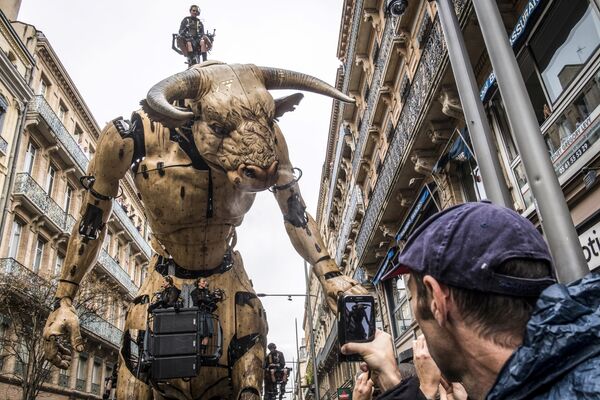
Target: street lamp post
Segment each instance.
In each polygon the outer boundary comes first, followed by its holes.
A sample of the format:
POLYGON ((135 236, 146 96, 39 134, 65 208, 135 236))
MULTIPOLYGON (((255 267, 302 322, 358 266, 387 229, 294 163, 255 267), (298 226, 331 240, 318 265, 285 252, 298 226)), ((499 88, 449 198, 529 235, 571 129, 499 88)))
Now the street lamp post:
POLYGON ((316 400, 320 400, 320 394, 318 377, 317 366, 317 362, 315 352, 315 344, 313 326, 313 321, 310 297, 310 282, 309 277, 308 266, 306 261, 304 261, 304 265, 306 281, 306 288, 307 312, 308 320, 310 325, 309 330, 309 335, 311 351, 311 355, 313 367, 313 379, 315 387, 315 396, 316 400))
POLYGON ((300 361, 299 345, 298 338, 298 333, 297 318, 295 318, 295 336, 296 340, 297 360, 298 360, 296 373, 297 375, 296 389, 298 392, 299 399, 302 400, 302 394, 301 379, 299 367, 300 361))

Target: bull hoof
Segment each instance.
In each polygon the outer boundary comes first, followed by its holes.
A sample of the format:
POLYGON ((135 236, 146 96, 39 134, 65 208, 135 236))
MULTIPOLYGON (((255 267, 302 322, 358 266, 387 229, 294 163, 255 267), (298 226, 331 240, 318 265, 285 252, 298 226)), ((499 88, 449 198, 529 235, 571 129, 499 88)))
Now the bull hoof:
POLYGON ((260 400, 260 396, 255 389, 251 388, 247 388, 242 391, 240 395, 238 400, 260 400))

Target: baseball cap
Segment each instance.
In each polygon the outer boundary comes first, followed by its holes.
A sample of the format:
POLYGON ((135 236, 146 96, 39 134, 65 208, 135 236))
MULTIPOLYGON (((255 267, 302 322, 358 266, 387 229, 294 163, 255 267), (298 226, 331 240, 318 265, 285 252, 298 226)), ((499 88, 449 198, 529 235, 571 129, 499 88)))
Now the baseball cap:
POLYGON ((531 222, 512 210, 483 201, 464 203, 439 212, 423 222, 409 238, 403 250, 397 258, 396 267, 392 272, 396 275, 412 271, 433 276, 442 283, 461 288, 519 297, 537 296, 547 287, 557 282, 553 276, 538 278, 525 278, 509 276, 495 272, 496 268, 506 261, 512 259, 528 259, 548 262, 551 267, 552 259, 547 246, 542 236, 531 222))

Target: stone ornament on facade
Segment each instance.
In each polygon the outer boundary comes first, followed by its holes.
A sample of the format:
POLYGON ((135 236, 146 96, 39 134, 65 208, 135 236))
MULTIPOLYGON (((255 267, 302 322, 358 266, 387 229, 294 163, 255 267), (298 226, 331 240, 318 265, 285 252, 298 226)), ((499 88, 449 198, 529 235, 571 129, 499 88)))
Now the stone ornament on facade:
POLYGON ((179 289, 205 275, 211 285, 229 293, 216 311, 223 329, 223 352, 218 363, 227 368, 201 367, 199 376, 188 381, 178 379, 144 382, 137 379, 130 360, 123 356, 133 351, 131 340, 146 329, 148 305, 135 300, 126 317, 124 346, 119 358, 117 398, 152 399, 154 394, 170 397, 196 397, 200 392, 209 397, 258 400, 262 385, 267 326, 264 311, 245 272, 240 254, 234 250, 235 230, 253 203, 256 192, 269 189, 278 201, 290 239, 301 256, 313 265, 330 308, 334 310, 339 292, 362 294, 367 292, 352 279, 340 273, 338 266, 328 253, 314 220, 305 210, 298 183, 299 176, 289 160, 284 136, 275 120, 296 107, 303 95, 297 94, 273 100, 268 89, 293 89, 310 91, 348 102, 353 100, 317 78, 291 71, 248 65, 230 65, 213 61, 198 65, 161 81, 150 90, 141 110, 133 113, 131 121, 116 119, 105 127, 99 140, 95 157, 90 162, 82 184, 87 188, 77 229, 70 239, 56 297, 55 309, 49 316, 44 333, 47 357, 57 366, 67 367, 70 359, 56 340, 69 330, 73 348, 81 352, 83 343, 79 330, 79 323, 71 303, 82 279, 98 258, 115 198, 119 193, 119 182, 132 168, 135 187, 143 199, 157 254, 152 258, 145 283, 137 296, 153 296, 168 274, 179 289), (228 377, 232 378, 230 386, 217 384, 228 377), (174 106, 177 101, 186 102, 186 107, 174 106))
POLYGON ((459 120, 464 121, 464 116, 461 103, 458 94, 454 88, 445 86, 440 91, 438 100, 442 105, 442 113, 452 118, 459 120))

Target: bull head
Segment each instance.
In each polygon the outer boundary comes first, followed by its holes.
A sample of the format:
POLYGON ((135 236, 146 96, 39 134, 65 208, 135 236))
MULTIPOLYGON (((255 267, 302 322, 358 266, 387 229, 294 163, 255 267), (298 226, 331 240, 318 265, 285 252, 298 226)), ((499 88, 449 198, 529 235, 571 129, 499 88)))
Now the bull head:
POLYGON ((346 102, 354 102, 354 100, 317 78, 293 71, 249 65, 230 65, 212 61, 198 65, 163 80, 151 88, 142 104, 145 111, 151 119, 173 129, 186 125, 193 121, 192 130, 193 138, 200 154, 213 167, 224 171, 232 183, 241 190, 252 191, 261 191, 274 184, 277 178, 278 157, 276 136, 281 134, 275 120, 287 111, 292 111, 302 98, 302 94, 295 94, 275 101, 269 93, 268 89, 291 89, 304 90, 328 96, 346 102), (182 106, 185 99, 187 107, 175 107, 176 102, 182 106))

